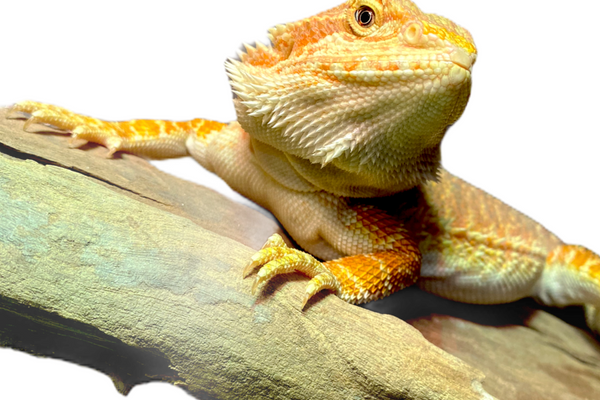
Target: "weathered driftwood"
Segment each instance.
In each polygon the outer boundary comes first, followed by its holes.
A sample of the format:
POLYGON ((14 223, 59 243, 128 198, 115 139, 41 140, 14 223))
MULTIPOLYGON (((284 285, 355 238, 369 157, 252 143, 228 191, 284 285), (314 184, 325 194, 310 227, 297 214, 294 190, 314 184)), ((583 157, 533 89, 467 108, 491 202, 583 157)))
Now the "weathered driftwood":
POLYGON ((563 310, 543 309, 530 299, 504 305, 486 306, 457 303, 428 294, 412 287, 381 301, 373 303, 369 308, 386 312, 406 320, 434 344, 484 372, 485 376, 484 387, 490 394, 500 399, 525 400, 538 399, 579 400, 600 398, 600 345, 584 327, 583 311, 574 307, 563 310), (573 326, 549 312, 557 314, 581 328, 573 326))
POLYGON ((91 147, 81 151, 68 149, 64 136, 24 134, 21 121, 7 121, 0 111, 0 344, 39 354, 50 355, 94 367, 110 375, 124 394, 139 381, 164 380, 180 385, 199 398, 359 399, 481 399, 482 370, 486 376, 483 389, 500 399, 592 399, 600 392, 600 353, 598 344, 590 334, 541 310, 531 301, 493 307, 458 304, 431 296, 416 289, 408 289, 368 306, 406 319, 442 351, 425 340, 419 332, 397 318, 346 304, 331 295, 321 294, 302 312, 298 309, 306 280, 299 276, 276 279, 258 299, 250 294, 251 280, 241 280, 241 270, 251 255, 278 226, 263 215, 225 199, 212 191, 157 171, 143 160, 126 154, 106 161, 105 150, 91 147), (470 366, 448 354, 453 354, 476 368, 470 366))
POLYGON ((259 300, 250 294, 251 280, 241 280, 241 270, 254 251, 240 242, 256 245, 265 237, 249 240, 242 235, 259 227, 269 234, 278 228, 272 221, 198 186, 181 182, 153 169, 142 160, 125 155, 117 160, 106 160, 93 152, 66 149, 64 137, 22 133, 22 122, 5 121, 2 114, 0 168, 0 343, 39 354, 56 356, 91 366, 109 374, 123 393, 142 380, 161 379, 180 385, 199 398, 240 399, 481 399, 483 374, 428 342, 417 330, 396 318, 351 306, 332 296, 321 295, 302 313, 299 308, 306 281, 300 277, 275 280, 259 300))

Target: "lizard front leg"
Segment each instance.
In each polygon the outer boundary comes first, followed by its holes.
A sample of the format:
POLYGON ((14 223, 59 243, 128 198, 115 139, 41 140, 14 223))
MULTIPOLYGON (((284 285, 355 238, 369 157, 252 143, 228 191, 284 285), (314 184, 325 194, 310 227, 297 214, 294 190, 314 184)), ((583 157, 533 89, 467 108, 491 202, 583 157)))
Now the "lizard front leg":
POLYGON ((421 255, 416 243, 398 220, 374 206, 363 204, 319 190, 293 190, 281 184, 263 169, 257 160, 256 154, 259 150, 253 146, 249 136, 235 121, 226 127, 220 135, 210 137, 208 141, 194 141, 195 145, 190 145, 190 152, 199 162, 222 178, 235 190, 271 211, 300 246, 309 253, 287 247, 279 237, 272 237, 254 257, 244 271, 244 277, 260 266, 254 287, 254 291, 263 287, 266 282, 275 275, 298 271, 312 278, 307 287, 304 303, 312 296, 323 289, 330 289, 343 299, 352 303, 363 303, 383 297, 412 284, 418 279, 421 262, 421 255), (310 254, 327 261, 321 262, 310 254))
POLYGON ((252 290, 253 294, 265 285, 267 281, 276 275, 298 271, 312 278, 307 286, 302 305, 302 309, 310 298, 320 291, 326 289, 330 289, 343 300, 353 304, 361 304, 384 297, 415 283, 419 275, 421 256, 414 244, 407 241, 403 243, 404 247, 400 249, 381 251, 368 254, 361 254, 323 262, 319 261, 306 252, 288 247, 279 235, 275 234, 265 244, 261 250, 253 256, 251 261, 244 270, 244 277, 248 276, 253 270, 262 265, 258 273, 252 290))
POLYGON ((199 119, 178 122, 159 120, 135 120, 114 122, 102 120, 74 113, 61 107, 32 101, 25 101, 13 105, 11 118, 28 118, 23 129, 27 130, 33 124, 49 125, 70 134, 73 142, 82 144, 88 142, 97 143, 107 147, 109 151, 106 157, 111 157, 116 151, 124 151, 152 158, 168 158, 188 155, 187 142, 191 135, 201 140, 212 132, 217 132, 223 129, 227 124, 214 121, 199 119))
MULTIPOLYGON (((320 269, 325 269, 334 285, 327 284, 322 287, 309 283, 305 300, 323 288, 331 288, 341 299, 354 304, 361 304, 384 297, 415 283, 419 276, 421 264, 421 254, 417 244, 398 218, 392 216, 376 206, 322 192, 302 193, 290 192, 282 206, 272 205, 274 213, 290 233, 304 249, 325 260, 316 271, 307 275, 312 276, 320 269)), ((262 268, 268 269, 268 265, 262 268)))

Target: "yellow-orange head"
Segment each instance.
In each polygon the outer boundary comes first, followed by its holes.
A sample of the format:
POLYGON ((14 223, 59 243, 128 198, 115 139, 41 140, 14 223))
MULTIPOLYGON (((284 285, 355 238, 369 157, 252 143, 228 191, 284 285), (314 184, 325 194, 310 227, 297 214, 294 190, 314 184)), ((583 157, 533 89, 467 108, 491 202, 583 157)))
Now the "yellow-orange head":
POLYGON ((476 50, 469 32, 445 18, 422 12, 409 0, 351 0, 339 6, 310 18, 272 28, 269 32, 271 45, 247 46, 239 61, 229 60, 226 65, 233 90, 238 97, 235 102, 239 123, 254 139, 284 153, 299 174, 315 186, 343 196, 363 197, 382 196, 405 190, 429 179, 435 179, 440 161, 439 147, 445 131, 463 112, 470 94, 471 69, 476 57, 476 50))

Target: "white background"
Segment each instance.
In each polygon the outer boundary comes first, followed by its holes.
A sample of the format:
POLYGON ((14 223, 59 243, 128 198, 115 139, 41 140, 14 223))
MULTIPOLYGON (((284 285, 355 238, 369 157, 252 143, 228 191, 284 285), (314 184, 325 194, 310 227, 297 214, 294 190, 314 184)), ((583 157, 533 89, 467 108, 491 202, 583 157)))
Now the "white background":
MULTIPOLYGON (((443 15, 471 30, 480 54, 474 69, 472 98, 464 116, 450 130, 443 144, 443 164, 447 169, 538 220, 568 242, 582 244, 600 253, 600 213, 598 194, 600 129, 597 124, 600 87, 600 62, 597 25, 600 8, 597 2, 578 0, 567 2, 509 0, 497 1, 465 0, 418 0, 421 9, 443 15)), ((27 99, 53 103, 78 112, 110 120, 139 118, 186 119, 203 117, 227 122, 235 118, 223 62, 234 55, 242 42, 266 41, 266 29, 276 24, 301 19, 336 5, 342 0, 266 0, 236 1, 172 0, 168 2, 111 0, 95 1, 6 1, 0 9, 0 106, 27 99)), ((96 371, 60 361, 38 358, 8 349, 0 349, 0 398, 120 399, 108 378, 96 371)), ((133 388, 129 399, 191 398, 184 391, 166 384, 154 383, 133 388)), ((215 180, 189 159, 156 164, 177 175, 209 185, 215 180)))

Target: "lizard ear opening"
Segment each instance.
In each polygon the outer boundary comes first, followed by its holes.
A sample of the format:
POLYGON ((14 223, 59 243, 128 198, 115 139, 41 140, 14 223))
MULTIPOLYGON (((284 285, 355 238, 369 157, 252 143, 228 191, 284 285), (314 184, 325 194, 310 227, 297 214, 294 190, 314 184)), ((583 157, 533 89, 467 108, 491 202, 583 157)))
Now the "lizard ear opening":
POLYGON ((350 27, 352 32, 358 36, 367 36, 374 32, 382 25, 383 19, 383 8, 381 3, 376 0, 357 0, 348 7, 346 17, 347 22, 350 27))

